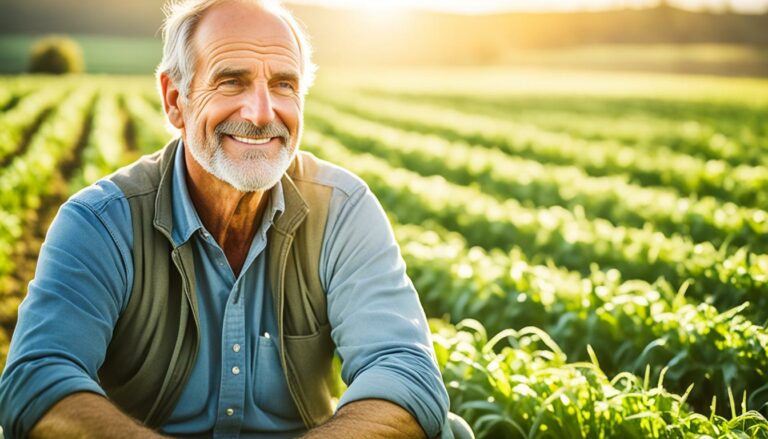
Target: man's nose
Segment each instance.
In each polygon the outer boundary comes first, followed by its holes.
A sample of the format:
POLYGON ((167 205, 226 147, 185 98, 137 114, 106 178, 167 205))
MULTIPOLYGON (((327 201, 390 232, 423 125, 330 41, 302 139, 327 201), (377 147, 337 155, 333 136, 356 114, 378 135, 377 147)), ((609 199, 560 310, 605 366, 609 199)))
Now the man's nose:
POLYGON ((262 84, 255 84, 251 93, 245 93, 244 100, 241 110, 241 117, 246 120, 250 121, 258 126, 262 126, 266 125, 274 120, 275 114, 272 105, 271 97, 267 86, 262 84))

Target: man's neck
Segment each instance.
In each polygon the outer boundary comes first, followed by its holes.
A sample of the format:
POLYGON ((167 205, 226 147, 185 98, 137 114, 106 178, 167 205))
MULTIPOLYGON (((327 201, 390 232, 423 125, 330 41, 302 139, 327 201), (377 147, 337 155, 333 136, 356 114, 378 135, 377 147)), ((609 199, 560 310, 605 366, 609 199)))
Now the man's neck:
POLYGON ((266 192, 242 192, 215 177, 208 172, 194 159, 189 151, 185 149, 186 177, 186 183, 193 203, 204 226, 213 236, 224 251, 234 274, 239 275, 256 231, 261 221, 269 197, 266 192))

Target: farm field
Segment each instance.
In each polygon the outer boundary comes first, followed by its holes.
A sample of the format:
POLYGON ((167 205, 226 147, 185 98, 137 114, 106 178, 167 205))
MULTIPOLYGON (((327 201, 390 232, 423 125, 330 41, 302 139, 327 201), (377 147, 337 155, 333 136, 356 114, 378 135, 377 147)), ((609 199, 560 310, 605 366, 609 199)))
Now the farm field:
MULTIPOLYGON (((768 437, 768 122, 768 80, 650 74, 512 70, 446 70, 336 71, 323 69, 307 100, 302 148, 351 170, 366 181, 389 214, 412 279, 430 320, 435 348, 454 411, 470 422, 478 438, 601 438, 768 437)), ((152 77, 78 76, 71 77, 9 76, 0 78, 0 363, 4 364, 19 304, 23 299, 48 224, 65 198, 120 166, 161 147, 169 138, 152 77)))

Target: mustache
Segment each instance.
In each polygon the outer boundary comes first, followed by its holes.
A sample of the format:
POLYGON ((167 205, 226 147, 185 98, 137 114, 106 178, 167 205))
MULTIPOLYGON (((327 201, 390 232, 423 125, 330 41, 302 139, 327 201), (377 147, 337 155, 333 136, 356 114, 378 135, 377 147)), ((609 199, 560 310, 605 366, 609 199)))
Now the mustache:
POLYGON ((233 135, 241 137, 266 138, 267 137, 278 137, 283 139, 286 144, 290 138, 290 133, 287 127, 282 123, 278 121, 273 121, 268 124, 263 126, 259 126, 248 121, 224 121, 217 125, 214 131, 219 140, 225 135, 233 135))

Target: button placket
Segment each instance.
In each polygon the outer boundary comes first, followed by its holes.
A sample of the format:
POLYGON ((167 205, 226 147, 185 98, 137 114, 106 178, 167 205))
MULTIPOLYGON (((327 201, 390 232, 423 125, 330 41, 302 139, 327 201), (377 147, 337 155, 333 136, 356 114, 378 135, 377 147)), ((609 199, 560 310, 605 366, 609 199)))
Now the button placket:
POLYGON ((218 406, 220 407, 219 415, 214 428, 214 436, 224 438, 237 437, 243 422, 243 406, 245 398, 245 375, 241 369, 243 365, 243 350, 241 345, 245 330, 243 301, 234 301, 230 299, 227 302, 224 314, 222 337, 222 363, 220 387, 218 406))

